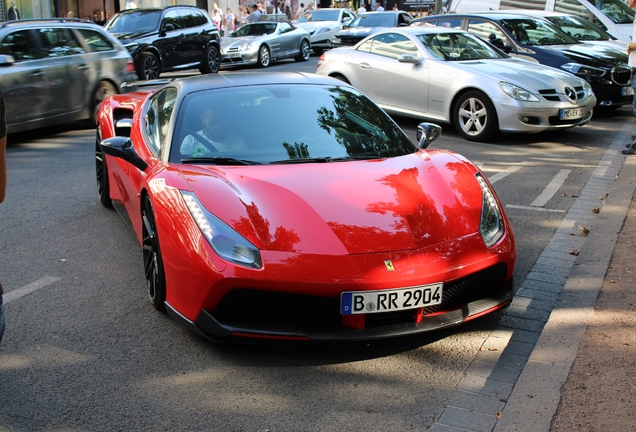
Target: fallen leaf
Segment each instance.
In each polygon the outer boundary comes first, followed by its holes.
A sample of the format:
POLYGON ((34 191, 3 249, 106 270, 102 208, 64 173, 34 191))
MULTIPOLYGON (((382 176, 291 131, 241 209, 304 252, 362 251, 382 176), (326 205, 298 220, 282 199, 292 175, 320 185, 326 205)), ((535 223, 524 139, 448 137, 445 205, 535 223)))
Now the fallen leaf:
POLYGON ((571 194, 573 195, 569 195, 572 197, 579 197, 579 194, 571 194))
POLYGON ((580 251, 575 249, 574 249, 568 254, 571 254, 577 256, 579 255, 580 251))
POLYGON ((498 351, 498 349, 496 348, 490 348, 487 350, 492 351, 498 351))
POLYGON ((600 208, 594 208, 593 211, 593 213, 597 214, 600 213, 600 208))
POLYGON ((567 195, 564 191, 562 194, 562 196, 567 197, 567 195))
POLYGON ((67 260, 65 259, 60 259, 60 262, 67 262, 67 260))
POLYGON ((500 418, 502 413, 501 412, 497 412, 496 414, 496 418, 498 419, 500 418))
POLYGON ((611 280, 608 282, 612 283, 616 283, 618 281, 616 280, 611 280))
POLYGON ((535 397, 531 394, 526 395, 530 398, 531 398, 535 397))
POLYGON ((585 236, 589 236, 588 235, 590 232, 590 230, 583 226, 579 226, 579 230, 583 232, 581 233, 585 236))

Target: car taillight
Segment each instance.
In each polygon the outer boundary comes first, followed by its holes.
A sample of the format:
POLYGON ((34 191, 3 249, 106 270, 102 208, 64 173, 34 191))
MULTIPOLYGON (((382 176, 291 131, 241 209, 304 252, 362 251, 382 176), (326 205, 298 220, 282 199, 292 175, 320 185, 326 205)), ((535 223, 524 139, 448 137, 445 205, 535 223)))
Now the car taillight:
POLYGON ((324 53, 322 54, 321 55, 317 64, 317 67, 320 67, 323 62, 324 62, 325 58, 325 54, 324 53))
POLYGON ((135 72, 135 68, 134 63, 132 60, 128 60, 127 63, 126 72, 129 73, 135 72))

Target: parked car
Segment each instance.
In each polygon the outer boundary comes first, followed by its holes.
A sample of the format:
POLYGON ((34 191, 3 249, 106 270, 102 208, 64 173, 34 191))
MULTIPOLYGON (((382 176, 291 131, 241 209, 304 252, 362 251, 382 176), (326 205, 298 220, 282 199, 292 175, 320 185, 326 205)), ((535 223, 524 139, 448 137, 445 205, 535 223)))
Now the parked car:
POLYGON ((143 80, 158 78, 162 72, 198 68, 201 73, 215 73, 219 71, 221 59, 220 48, 220 35, 218 29, 206 12, 194 6, 179 5, 162 8, 140 9, 129 9, 117 13, 105 24, 105 28, 122 42, 130 52, 134 60, 138 77, 143 80))
POLYGON ((329 49, 333 47, 333 39, 335 34, 347 26, 356 16, 354 12, 348 9, 342 8, 327 8, 307 11, 293 24, 297 27, 305 30, 310 33, 310 39, 312 50, 317 54, 321 54, 325 49, 329 49))
POLYGON ((268 67, 272 61, 289 58, 293 58, 297 61, 307 61, 311 54, 310 35, 306 30, 297 28, 287 21, 259 21, 246 24, 222 39, 222 66, 236 66, 257 65, 261 67, 268 67))
POLYGON ((13 133, 68 122, 87 119, 94 125, 96 109, 105 97, 119 92, 121 83, 134 77, 134 66, 128 51, 114 38, 100 27, 88 21, 60 19, 38 19, 30 20, 9 21, 0 23, 0 85, 5 101, 8 132, 13 133))
POLYGON ((545 20, 526 15, 501 12, 458 14, 443 16, 432 16, 416 20, 412 25, 436 24, 448 28, 460 28, 471 32, 512 56, 536 62, 570 72, 588 81, 594 90, 599 107, 617 108, 621 106, 631 104, 633 97, 633 90, 631 86, 631 69, 628 65, 628 57, 625 51, 580 42, 554 26, 545 20))
POLYGON ((587 20, 579 16, 561 12, 550 12, 541 10, 519 9, 520 10, 509 11, 504 13, 517 13, 545 19, 552 23, 556 27, 563 31, 575 39, 580 42, 603 46, 623 52, 626 51, 626 43, 617 39, 600 27, 587 20))
POLYGON ((198 75, 170 82, 155 92, 140 92, 108 97, 99 113, 100 125, 96 142, 96 173, 100 203, 115 206, 131 226, 141 247, 150 303, 213 340, 347 341, 393 337, 453 326, 508 306, 513 296, 512 280, 516 255, 514 235, 505 211, 483 172, 465 158, 451 151, 425 149, 442 130, 438 125, 420 124, 415 145, 385 112, 356 89, 340 81, 311 74, 283 73, 198 75), (257 119, 258 127, 245 127, 247 119, 257 119))
POLYGON ((451 5, 450 11, 459 13, 514 9, 518 8, 536 10, 544 10, 548 12, 565 12, 570 13, 601 27, 616 38, 624 42, 630 42, 632 34, 632 23, 636 16, 636 12, 628 7, 625 0, 535 0, 529 1, 507 0, 454 0, 451 5))
POLYGON ((338 46, 347 45, 354 45, 368 36, 388 28, 407 26, 413 21, 413 17, 407 12, 401 11, 386 11, 382 12, 369 12, 360 14, 345 28, 335 34, 333 44, 338 46))
POLYGON ((511 58, 470 33, 459 30, 433 26, 416 26, 407 28, 386 30, 370 37, 352 48, 339 48, 323 53, 318 64, 317 74, 341 79, 359 89, 390 113, 454 124, 458 133, 468 141, 491 141, 500 132, 535 132, 584 125, 590 121, 596 100, 591 87, 587 82, 566 72, 538 64, 511 58))

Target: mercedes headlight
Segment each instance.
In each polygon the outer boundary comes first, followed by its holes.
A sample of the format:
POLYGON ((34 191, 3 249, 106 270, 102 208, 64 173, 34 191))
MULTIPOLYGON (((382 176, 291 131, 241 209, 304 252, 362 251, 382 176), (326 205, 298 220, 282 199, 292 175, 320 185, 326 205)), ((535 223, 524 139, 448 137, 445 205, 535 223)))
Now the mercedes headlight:
POLYGON ((205 209, 194 193, 185 191, 180 191, 190 213, 205 237, 216 253, 221 257, 233 263, 243 266, 257 269, 262 267, 262 262, 260 251, 246 239, 235 231, 222 221, 205 209))
POLYGON ((602 69, 577 63, 568 63, 561 65, 561 68, 567 71, 582 77, 601 77, 605 75, 606 71, 602 69))
POLYGON ((522 88, 518 86, 505 82, 499 82, 500 88, 510 97, 516 100, 528 102, 540 102, 539 98, 529 91, 522 88))
POLYGON ((482 190, 482 206, 480 226, 479 231, 485 243, 488 248, 497 243, 502 237, 504 233, 504 226, 502 214, 493 191, 487 182, 480 173, 476 173, 476 178, 482 190))

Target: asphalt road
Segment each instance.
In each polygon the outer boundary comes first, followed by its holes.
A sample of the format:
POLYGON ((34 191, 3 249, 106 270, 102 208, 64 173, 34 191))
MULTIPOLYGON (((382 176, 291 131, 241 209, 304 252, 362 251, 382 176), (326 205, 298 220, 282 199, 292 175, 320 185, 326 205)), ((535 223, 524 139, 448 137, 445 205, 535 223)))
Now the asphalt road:
MULTIPOLYGON (((155 310, 146 299, 140 247, 114 211, 102 208, 96 196, 94 166, 94 131, 70 125, 8 137, 9 186, 6 201, 0 207, 0 277, 6 291, 7 329, 0 352, 0 430, 135 430, 309 431, 322 430, 426 430, 435 420, 496 321, 497 314, 454 329, 427 335, 367 343, 298 346, 226 345, 209 343, 155 310)), ((598 116, 587 126, 556 133, 505 136, 493 143, 470 143, 459 138, 452 128, 444 127, 443 135, 432 147, 456 150, 476 162, 488 175, 507 208, 519 243, 515 280, 519 286, 630 113, 624 109, 598 116)), ((306 63, 279 62, 272 69, 315 71, 316 56, 306 63)), ((417 120, 395 118, 414 140, 417 120)))

